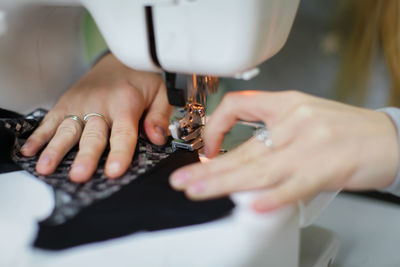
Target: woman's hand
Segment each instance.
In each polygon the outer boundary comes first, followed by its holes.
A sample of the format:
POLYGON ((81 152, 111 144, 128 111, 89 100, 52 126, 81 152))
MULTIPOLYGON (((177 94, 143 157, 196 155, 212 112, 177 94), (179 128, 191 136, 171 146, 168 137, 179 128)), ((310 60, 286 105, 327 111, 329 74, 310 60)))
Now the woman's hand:
POLYGON ((34 156, 45 144, 46 147, 41 154, 36 167, 38 173, 45 175, 51 174, 68 151, 79 142, 79 151, 75 159, 70 172, 70 179, 75 182, 86 182, 96 170, 99 159, 109 140, 111 148, 107 160, 105 170, 106 175, 111 178, 116 178, 122 175, 127 169, 133 157, 138 135, 138 123, 145 111, 144 128, 148 137, 154 144, 163 145, 166 141, 169 118, 172 108, 168 103, 165 87, 162 78, 158 74, 136 71, 128 68, 118 61, 113 55, 109 54, 104 57, 73 87, 63 95, 55 106, 46 116, 41 124, 29 138, 21 150, 23 156, 34 156), (67 115, 76 115, 83 119, 84 114, 95 113, 103 114, 104 118, 96 116, 89 117, 83 130, 79 123, 71 119, 63 119, 67 115))
POLYGON ((268 211, 310 196, 322 190, 334 190, 339 189, 358 190, 384 188, 392 183, 397 173, 399 157, 398 145, 396 129, 390 118, 384 113, 355 107, 323 99, 292 91, 282 92, 247 92, 228 93, 210 118, 206 127, 204 135, 206 156, 213 157, 217 155, 225 134, 229 131, 238 119, 249 121, 262 121, 268 126, 272 146, 268 147, 254 137, 232 151, 203 164, 195 164, 181 168, 172 174, 170 181, 174 189, 183 190, 192 199, 198 200, 216 197, 243 190, 260 189, 261 193, 252 206, 258 211, 268 211))

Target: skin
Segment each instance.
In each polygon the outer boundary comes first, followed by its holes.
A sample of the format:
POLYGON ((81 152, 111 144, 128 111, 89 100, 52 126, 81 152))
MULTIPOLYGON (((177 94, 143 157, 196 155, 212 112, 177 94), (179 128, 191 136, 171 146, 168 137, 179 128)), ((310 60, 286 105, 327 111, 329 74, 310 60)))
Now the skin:
POLYGON ((259 212, 266 212, 294 202, 300 199, 305 199, 323 190, 360 190, 386 188, 394 181, 398 169, 399 153, 396 128, 390 118, 384 113, 343 104, 293 91, 275 92, 266 92, 244 91, 245 92, 227 94, 209 119, 204 134, 206 156, 213 158, 208 163, 187 165, 174 172, 170 178, 170 183, 175 189, 184 191, 188 197, 194 200, 200 200, 224 196, 234 192, 257 189, 261 193, 252 204, 254 209, 259 212), (224 136, 239 119, 247 121, 263 121, 268 127, 273 145, 269 148, 254 137, 229 153, 216 157, 224 136))
POLYGON ((104 57, 75 85, 63 95, 54 107, 46 116, 41 124, 29 138, 20 151, 25 156, 32 156, 45 146, 36 167, 37 172, 43 175, 47 175, 53 173, 65 154, 75 145, 79 142, 79 151, 75 159, 70 172, 70 179, 75 182, 80 183, 88 181, 96 169, 100 157, 109 141, 110 149, 106 163, 105 172, 108 177, 112 179, 120 177, 127 169, 132 159, 137 141, 139 121, 144 113, 144 129, 147 136, 154 144, 161 145, 166 142, 167 131, 172 108, 168 103, 165 86, 160 75, 152 73, 138 71, 130 69, 118 61, 111 53, 104 57), (84 114, 95 112, 103 114, 106 120, 95 116, 89 118, 84 129, 75 120, 63 118, 67 115, 77 115, 83 119, 84 114), (110 124, 111 130, 107 125, 106 121, 110 124))

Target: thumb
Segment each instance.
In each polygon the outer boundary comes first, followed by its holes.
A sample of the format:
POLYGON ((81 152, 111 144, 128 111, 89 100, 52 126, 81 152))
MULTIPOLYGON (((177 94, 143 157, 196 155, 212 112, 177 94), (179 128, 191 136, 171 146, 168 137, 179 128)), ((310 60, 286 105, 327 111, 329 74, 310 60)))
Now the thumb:
POLYGON ((150 106, 145 117, 144 124, 145 133, 151 142, 157 145, 162 145, 166 142, 168 134, 168 129, 169 121, 173 108, 168 101, 166 89, 164 85, 162 85, 150 106))

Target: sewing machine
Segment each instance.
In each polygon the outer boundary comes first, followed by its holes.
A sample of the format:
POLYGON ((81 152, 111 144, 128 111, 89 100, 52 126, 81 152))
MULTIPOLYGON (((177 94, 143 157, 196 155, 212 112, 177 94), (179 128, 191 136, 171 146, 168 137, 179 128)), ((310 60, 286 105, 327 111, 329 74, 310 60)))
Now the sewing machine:
POLYGON ((200 148, 203 144, 200 135, 205 119, 205 96, 218 88, 218 77, 234 77, 240 79, 250 79, 259 72, 256 66, 271 57, 281 49, 287 38, 297 10, 299 0, 138 0, 120 0, 116 1, 98 0, 2 0, 1 6, 22 4, 65 5, 84 5, 92 15, 110 49, 124 64, 135 69, 165 73, 169 101, 172 105, 183 107, 182 116, 171 123, 170 129, 175 140, 172 146, 193 150, 200 148), (176 88, 176 73, 189 75, 186 88, 176 88))
MULTIPOLYGON (((217 77, 234 77, 240 79, 249 79, 258 74, 257 65, 271 57, 281 49, 287 38, 300 0, 92 0, 3 0, 0 7, 20 4, 65 5, 83 5, 90 11, 112 52, 127 66, 137 69, 165 73, 168 97, 171 104, 184 107, 181 117, 171 123, 171 131, 175 139, 175 146, 192 150, 202 147, 200 134, 205 121, 204 103, 205 95, 216 90, 218 84, 217 77), (188 87, 176 88, 176 73, 188 75, 188 87)), ((97 266, 116 265, 118 259, 136 266, 300 266, 300 228, 308 226, 332 196, 318 198, 307 204, 301 203, 267 214, 256 214, 249 209, 249 202, 254 198, 254 194, 239 194, 232 196, 237 206, 232 215, 213 222, 196 226, 149 233, 141 233, 112 241, 108 244, 91 245, 59 253, 31 251, 28 266, 72 266, 86 261, 97 266), (101 255, 94 260, 87 260, 94 255, 101 255), (152 256, 147 255, 152 250, 152 256)), ((37 220, 45 218, 51 210, 52 193, 46 186, 35 181, 39 188, 36 192, 30 187, 21 189, 26 183, 26 174, 17 174, 13 181, 22 181, 18 191, 24 193, 12 195, 17 203, 29 203, 27 210, 34 215, 23 225, 25 229, 35 229, 37 220), (42 203, 36 203, 38 196, 48 199, 42 203), (44 206, 45 211, 34 211, 44 206)), ((315 257, 314 266, 327 266, 336 253, 338 244, 333 235, 329 234, 315 257)), ((317 248, 310 245, 314 242, 306 242, 303 234, 301 242, 315 252, 317 248)), ((21 238, 34 238, 33 230, 21 238)), ((11 227, 17 234, 20 229, 11 227)), ((324 236, 321 232, 317 232, 318 236, 324 236)), ((311 241, 314 236, 309 234, 311 241)))
POLYGON ((165 76, 169 101, 172 105, 184 107, 182 116, 171 123, 170 130, 175 140, 172 146, 192 150, 202 147, 201 132, 205 119, 205 96, 218 88, 218 77, 235 77, 241 79, 249 79, 258 74, 256 66, 271 57, 281 49, 287 38, 300 0, 281 0, 277 1, 253 0, 168 0, 104 1, 82 0, 81 2, 91 12, 112 52, 126 65, 136 69, 161 72, 166 72, 165 76), (187 88, 176 88, 176 73, 188 74, 187 88))

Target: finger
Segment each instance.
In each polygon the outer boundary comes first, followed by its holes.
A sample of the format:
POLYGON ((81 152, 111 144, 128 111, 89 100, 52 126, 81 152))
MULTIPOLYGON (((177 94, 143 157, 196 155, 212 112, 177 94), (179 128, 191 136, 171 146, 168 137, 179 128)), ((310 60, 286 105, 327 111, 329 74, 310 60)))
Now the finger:
POLYGON ((312 175, 312 172, 304 172, 295 174, 274 188, 272 188, 262 195, 255 200, 253 204, 253 208, 258 212, 265 212, 273 210, 295 202, 299 200, 304 199, 316 193, 322 189, 325 182, 325 180, 318 177, 312 175))
POLYGON ((253 162, 265 156, 263 154, 268 152, 266 147, 260 145, 261 143, 253 139, 246 142, 230 152, 214 159, 206 163, 198 163, 186 166, 179 169, 172 173, 170 180, 171 186, 178 190, 181 190, 185 188, 190 184, 208 177, 213 178, 217 176, 221 173, 236 169, 239 167, 245 166, 249 162, 253 162))
POLYGON ((49 112, 45 117, 39 127, 35 130, 22 147, 21 150, 22 155, 27 156, 25 157, 30 157, 36 154, 54 135, 56 131, 62 120, 62 116, 59 115, 54 112, 53 113, 49 112))
POLYGON ((237 149, 224 155, 214 159, 205 164, 197 164, 192 170, 190 165, 186 173, 195 174, 185 181, 173 180, 178 178, 171 176, 171 184, 176 189, 184 190, 191 199, 202 199, 215 197, 225 195, 239 191, 265 188, 273 185, 289 176, 298 165, 295 160, 298 155, 292 151, 296 151, 289 147, 283 150, 272 150, 268 148, 261 142, 256 139, 251 139, 237 149), (288 166, 287 162, 294 162, 288 166))
POLYGON ((95 171, 97 167, 100 158, 106 147, 108 140, 108 133, 109 131, 108 126, 105 120, 97 116, 93 116, 88 119, 86 124, 79 143, 79 150, 74 160, 70 173, 70 179, 74 182, 80 183, 88 181, 95 171))
POLYGON ((37 164, 36 169, 39 174, 46 175, 53 173, 57 166, 61 161, 66 154, 78 141, 80 137, 82 131, 82 127, 79 123, 74 120, 70 119, 64 119, 58 128, 54 136, 41 154, 37 164))
POLYGON ((221 146, 224 136, 232 127, 236 122, 239 119, 247 121, 262 121, 266 123, 268 127, 273 127, 275 122, 277 121, 292 108, 297 103, 302 99, 302 94, 293 91, 281 92, 265 92, 246 91, 238 93, 229 93, 225 96, 220 104, 210 117, 205 129, 204 135, 206 156, 213 157, 217 155, 219 147, 221 146))
POLYGON ((125 114, 121 114, 113 123, 110 140, 110 151, 107 159, 105 172, 108 178, 118 178, 126 171, 129 166, 133 156, 135 149, 137 140, 138 132, 138 123, 139 119, 133 115, 138 113, 136 113, 129 113, 125 114))
POLYGON ((210 177, 204 177, 203 179, 192 181, 186 186, 185 191, 186 195, 191 199, 198 200, 213 198, 228 195, 235 192, 250 190, 255 189, 260 189, 272 186, 289 176, 291 169, 287 167, 287 162, 284 158, 284 154, 278 155, 271 155, 259 160, 251 162, 237 168, 226 171, 210 177))
POLYGON ((166 89, 163 83, 150 107, 147 112, 144 122, 144 126, 145 132, 147 136, 151 142, 157 145, 162 145, 166 142, 168 134, 168 128, 170 116, 172 111, 173 107, 169 105, 166 89))

